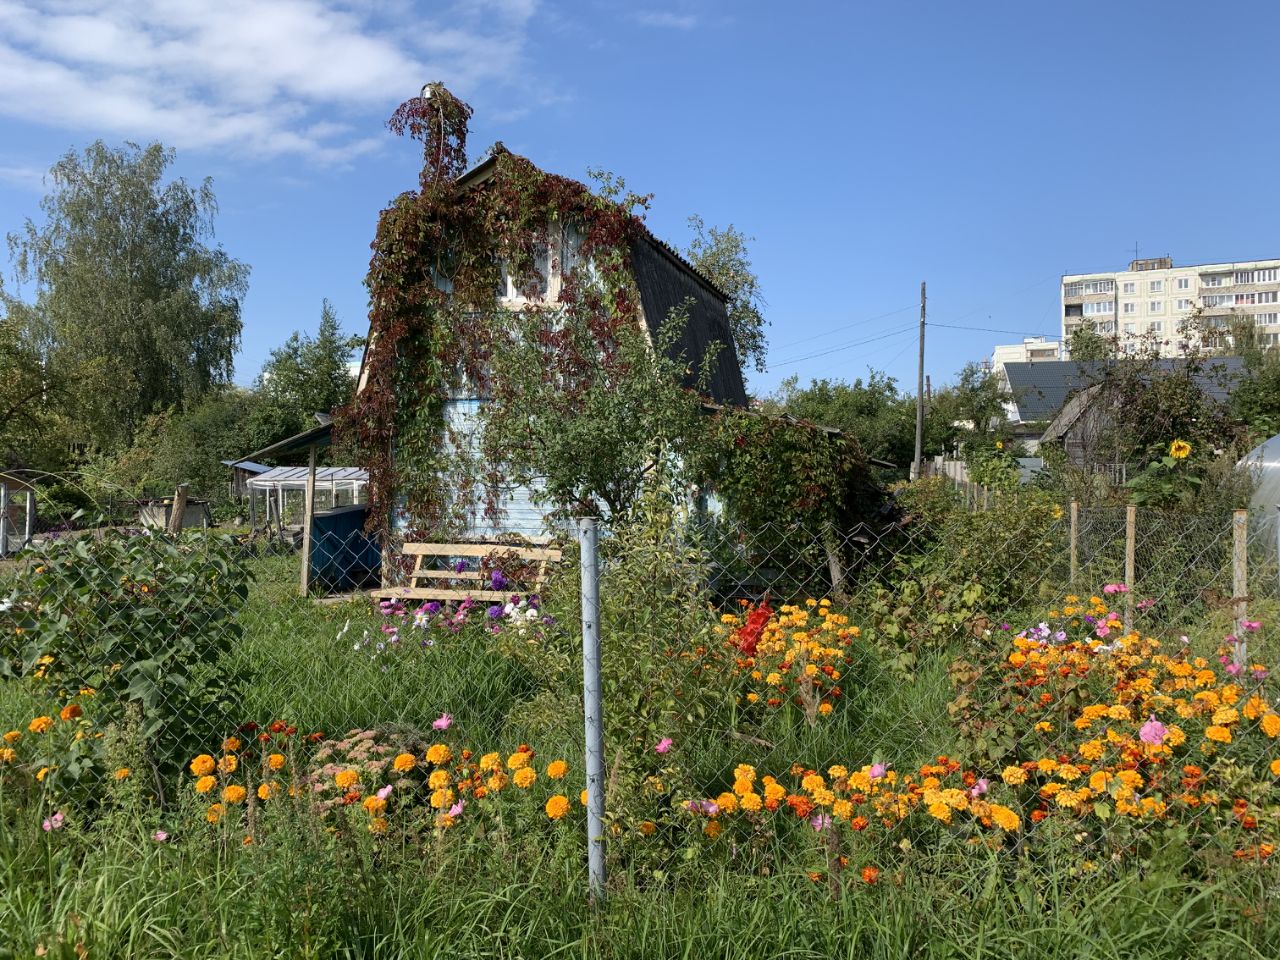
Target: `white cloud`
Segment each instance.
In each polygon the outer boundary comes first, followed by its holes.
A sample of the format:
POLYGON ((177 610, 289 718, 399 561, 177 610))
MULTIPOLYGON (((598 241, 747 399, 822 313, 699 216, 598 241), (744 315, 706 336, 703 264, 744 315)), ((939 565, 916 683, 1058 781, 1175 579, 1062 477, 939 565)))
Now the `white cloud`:
POLYGON ((526 36, 538 0, 456 0, 456 5, 433 4, 429 14, 404 4, 343 0, 0 0, 0 115, 87 134, 161 140, 179 148, 215 148, 259 156, 300 154, 321 162, 342 162, 374 148, 381 138, 368 136, 370 110, 380 119, 427 80, 443 80, 458 93, 513 84, 523 65, 526 36))
POLYGON ((27 189, 38 191, 42 188, 47 171, 43 168, 25 165, 6 165, 0 164, 0 183, 5 183, 27 189))
POLYGON ((642 10, 633 12, 633 20, 645 26, 686 30, 691 30, 698 24, 697 16, 690 14, 681 14, 670 11, 654 10, 642 10))

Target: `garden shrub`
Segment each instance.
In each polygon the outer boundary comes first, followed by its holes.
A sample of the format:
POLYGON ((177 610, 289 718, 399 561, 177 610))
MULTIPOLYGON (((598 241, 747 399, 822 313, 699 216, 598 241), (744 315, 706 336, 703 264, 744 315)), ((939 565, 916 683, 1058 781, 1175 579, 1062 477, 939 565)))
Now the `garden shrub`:
MULTIPOLYGON (((0 675, 22 682, 48 704, 48 716, 63 719, 66 712, 85 716, 100 729, 122 721, 130 706, 137 710, 139 735, 157 772, 157 787, 194 745, 204 740, 230 716, 238 679, 218 671, 217 662, 242 634, 236 615, 247 597, 248 575, 232 541, 198 534, 175 538, 158 534, 135 536, 111 532, 56 542, 27 557, 28 569, 0 616, 0 675)), ((85 766, 73 758, 50 764, 55 780, 85 766)))

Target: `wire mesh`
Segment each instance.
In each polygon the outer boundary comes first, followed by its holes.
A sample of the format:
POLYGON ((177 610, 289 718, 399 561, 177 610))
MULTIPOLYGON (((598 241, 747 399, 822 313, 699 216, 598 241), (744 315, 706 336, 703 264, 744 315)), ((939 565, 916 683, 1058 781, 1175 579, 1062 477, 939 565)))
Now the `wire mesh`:
MULTIPOLYGON (((1276 654, 1269 614, 1278 603, 1275 518, 1253 517, 1246 538, 1250 597, 1235 594, 1232 515, 1192 515, 1109 508, 1070 509, 1041 500, 989 497, 983 509, 911 513, 845 530, 776 524, 755 528, 668 512, 604 530, 600 546, 607 859, 611 886, 673 886, 711 863, 749 875, 805 874, 830 892, 913 871, 962 876, 978 862, 1000 870, 1117 871, 1155 861, 1206 874, 1260 864, 1275 846, 1276 693, 1267 669, 1276 654)), ((177 538, 120 525, 44 536, 0 567, 0 727, 13 732, 0 772, 20 794, 91 821, 126 783, 142 783, 156 807, 213 829, 262 838, 285 810, 336 828, 422 843, 455 833, 510 843, 509 856, 541 857, 552 843, 577 852, 586 888, 579 572, 573 543, 546 583, 532 589, 496 544, 488 555, 450 557, 438 587, 510 590, 504 601, 414 597, 404 545, 317 531, 308 548, 309 593, 302 595, 302 536, 194 531, 177 538)))

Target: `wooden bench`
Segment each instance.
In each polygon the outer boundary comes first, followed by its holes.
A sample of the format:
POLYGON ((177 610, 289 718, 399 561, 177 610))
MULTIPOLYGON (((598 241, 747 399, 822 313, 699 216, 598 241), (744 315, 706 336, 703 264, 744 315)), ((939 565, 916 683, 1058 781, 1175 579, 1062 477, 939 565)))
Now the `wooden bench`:
POLYGON ((562 551, 556 548, 536 547, 497 543, 459 543, 443 544, 410 542, 403 545, 401 553, 415 558, 407 586, 396 588, 383 588, 370 593, 374 599, 457 600, 469 598, 477 600, 507 600, 513 593, 537 591, 545 581, 547 565, 562 560, 562 551), (537 571, 530 581, 508 575, 516 589, 499 590, 489 589, 469 589, 465 586, 429 585, 434 581, 472 581, 480 584, 489 580, 492 571, 470 570, 458 571, 452 568, 426 565, 425 559, 482 558, 491 557, 514 557, 526 564, 537 564, 537 571))

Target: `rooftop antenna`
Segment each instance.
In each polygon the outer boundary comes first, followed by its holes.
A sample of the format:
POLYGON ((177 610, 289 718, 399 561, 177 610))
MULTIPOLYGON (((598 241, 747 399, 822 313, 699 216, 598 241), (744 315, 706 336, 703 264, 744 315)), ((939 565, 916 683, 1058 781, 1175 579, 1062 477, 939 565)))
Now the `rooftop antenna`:
POLYGON ((1133 252, 1134 256, 1133 257, 1134 261, 1139 259, 1139 248, 1138 243, 1139 242, 1135 241, 1133 252))

